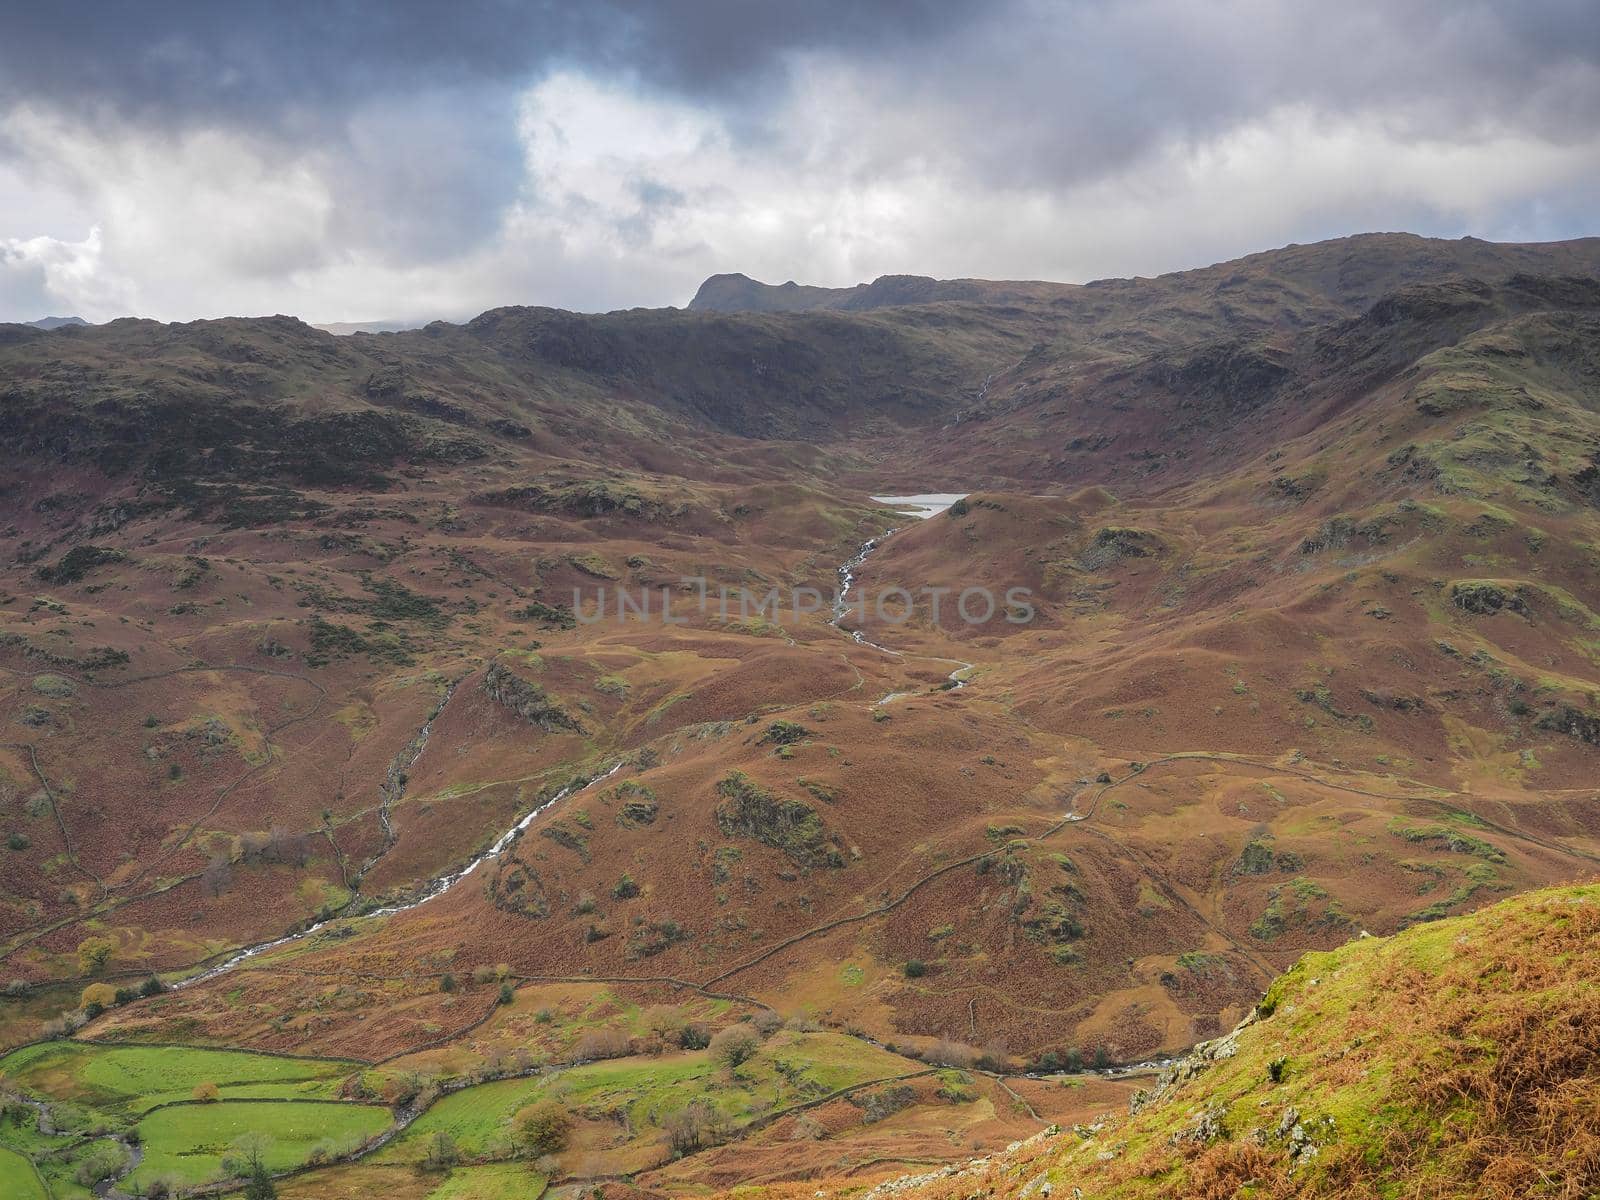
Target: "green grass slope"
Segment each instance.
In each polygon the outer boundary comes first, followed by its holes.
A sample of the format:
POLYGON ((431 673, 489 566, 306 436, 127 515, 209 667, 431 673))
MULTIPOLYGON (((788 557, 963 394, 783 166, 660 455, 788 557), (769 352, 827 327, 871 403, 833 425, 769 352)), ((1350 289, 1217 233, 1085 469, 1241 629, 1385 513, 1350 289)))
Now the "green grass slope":
POLYGON ((1201 1046, 1134 1101, 1131 1115, 1032 1139, 1010 1152, 958 1172, 894 1181, 873 1193, 936 1200, 958 1196, 1231 1197, 1588 1197, 1600 1190, 1600 990, 1593 984, 1600 961, 1600 887, 1590 885, 1532 892, 1468 915, 1307 955, 1272 985, 1256 1014, 1230 1035, 1201 1046))

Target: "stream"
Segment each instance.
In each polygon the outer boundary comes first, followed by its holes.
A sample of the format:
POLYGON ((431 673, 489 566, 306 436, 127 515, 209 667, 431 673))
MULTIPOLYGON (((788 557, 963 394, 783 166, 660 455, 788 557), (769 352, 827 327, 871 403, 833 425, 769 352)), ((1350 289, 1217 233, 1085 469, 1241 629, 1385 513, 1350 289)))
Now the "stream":
MULTIPOLYGON (((898 526, 867 540, 854 555, 838 568, 839 587, 830 624, 843 630, 842 622, 848 610, 847 596, 867 558, 897 532, 898 526)), ((925 493, 905 496, 872 495, 872 500, 919 520, 923 520, 943 512, 965 497, 967 493, 925 493)), ((898 658, 910 657, 958 665, 947 677, 950 691, 966 686, 966 674, 974 669, 975 664, 957 659, 899 651, 869 640, 861 630, 844 630, 857 643, 898 658)), ((916 691, 889 692, 874 702, 874 707, 923 693, 916 691)))
MULTIPOLYGON (((581 784, 570 784, 526 814, 487 849, 458 870, 434 877, 407 901, 356 914, 354 918, 388 916, 420 907, 446 892, 498 856, 541 815, 555 805, 614 774, 623 765, 620 760, 602 774, 581 784)), ((452 683, 417 735, 396 760, 381 790, 380 820, 387 838, 393 838, 388 809, 404 790, 398 779, 422 756, 436 721, 460 682, 452 683)), ((309 938, 330 925, 353 917, 341 914, 310 924, 305 929, 241 949, 216 965, 171 985, 173 991, 222 976, 253 958, 309 938)), ((958 493, 928 493, 902 496, 871 496, 872 500, 919 520, 944 512, 966 495, 958 493)), ((898 530, 893 528, 866 541, 853 556, 838 568, 840 587, 830 623, 839 628, 847 610, 846 597, 866 559, 898 530)), ((898 658, 910 657, 958 664, 948 677, 951 691, 965 685, 965 676, 975 665, 956 659, 899 651, 868 640, 860 630, 846 630, 857 643, 898 658)), ((920 693, 892 692, 874 702, 879 705, 920 693)))
MULTIPOLYGON (((471 875, 487 862, 497 857, 542 814, 558 803, 608 778, 621 768, 623 761, 618 761, 603 773, 581 783, 575 782, 560 790, 546 802, 532 809, 487 849, 456 871, 437 876, 424 885, 412 899, 359 914, 352 919, 387 916, 418 908, 441 895, 471 875)), ((170 986, 169 990, 179 990, 224 974, 252 958, 310 937, 329 925, 353 918, 338 915, 315 923, 300 931, 245 948, 215 966, 170 986)))

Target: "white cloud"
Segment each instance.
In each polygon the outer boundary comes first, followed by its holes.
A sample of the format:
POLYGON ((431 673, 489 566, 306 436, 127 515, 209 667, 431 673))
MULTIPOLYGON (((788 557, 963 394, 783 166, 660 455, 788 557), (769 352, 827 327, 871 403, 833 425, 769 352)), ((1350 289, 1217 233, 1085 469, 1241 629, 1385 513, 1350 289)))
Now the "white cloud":
POLYGON ((11 151, 0 171, 0 318, 30 319, 46 308, 102 319, 129 311, 167 319, 282 310, 322 321, 471 315, 494 304, 537 303, 589 309, 684 302, 707 273, 740 269, 758 278, 844 285, 892 272, 1075 280, 1195 266, 1283 243, 1370 229, 1522 239, 1572 235, 1590 213, 1575 199, 1600 192, 1600 131, 1479 121, 1452 132, 1445 121, 1418 121, 1404 104, 1339 107, 1314 99, 1246 104, 1200 124, 1151 118, 1136 144, 1112 153, 1091 115, 990 111, 991 136, 923 86, 894 103, 898 77, 844 56, 791 56, 786 88, 757 112, 741 112, 575 71, 551 75, 503 103, 512 128, 509 203, 472 196, 471 172, 498 151, 492 131, 456 146, 450 120, 411 120, 443 100, 420 93, 391 110, 349 113, 350 138, 302 146, 221 126, 156 133, 21 107, 0 119, 0 143, 11 151), (459 236, 434 236, 428 224, 462 224, 459 236), (1051 158, 1048 168, 1018 158, 1033 151, 1051 158))
POLYGON ((133 294, 133 287, 105 264, 102 230, 96 225, 81 242, 47 236, 0 240, 0 304, 15 311, 18 316, 30 312, 36 317, 48 315, 86 315, 86 319, 103 319, 128 312, 133 294))

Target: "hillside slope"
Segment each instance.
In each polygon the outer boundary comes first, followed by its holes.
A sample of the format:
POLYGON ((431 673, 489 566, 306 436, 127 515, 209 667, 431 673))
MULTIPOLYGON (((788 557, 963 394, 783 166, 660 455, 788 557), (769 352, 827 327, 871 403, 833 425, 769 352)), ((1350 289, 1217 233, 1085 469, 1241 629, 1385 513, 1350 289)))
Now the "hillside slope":
MULTIPOLYGON (((1036 295, 788 313, 492 311, 462 326, 336 338, 288 318, 0 332, 0 683, 0 1048, 81 1029, 87 1039, 310 1055, 365 1064, 345 1101, 462 1087, 478 1171, 500 1170, 516 1153, 505 1072, 588 1070, 586 1046, 624 1052, 556 1166, 566 1182, 630 1173, 664 1194, 969 1158, 1117 1096, 1127 1077, 1083 1076, 1070 1090, 1026 1076, 1066 1064, 1144 1065, 1230 1030, 1301 954, 1464 915, 1513 894, 1594 876, 1600 857, 1600 297, 1590 243, 1527 248, 1378 236, 1272 252, 1207 272, 1036 295), (679 1053, 726 1118, 680 1161, 671 1140, 685 1097, 654 1093, 658 1059, 679 1053), (834 588, 848 564, 855 597, 899 586, 919 597, 911 615, 761 608, 767 593, 834 588), (706 1056, 702 1033, 790 1021, 759 1086, 706 1056), (862 1098, 833 1096, 833 1054, 865 1067, 891 1049, 908 1077, 862 1098), (972 586, 1028 588, 1032 620, 960 619, 955 596, 972 586), (966 497, 922 522, 872 498, 924 490, 966 497), (811 1107, 766 1123, 775 1099, 811 1107)), ((432 1194, 410 1163, 381 1156, 297 1180, 304 1194, 432 1194)))
POLYGON ((1255 1013, 1225 1037, 1201 1045, 1130 1102, 1130 1113, 1035 1137, 1004 1154, 960 1168, 890 1181, 865 1192, 870 1199, 945 1200, 982 1194, 1003 1200, 1038 1196, 1221 1198, 1232 1197, 1585 1197, 1600 1187, 1600 994, 1592 984, 1600 962, 1600 887, 1552 888, 1501 902, 1467 917, 1307 955, 1273 984, 1255 1013))

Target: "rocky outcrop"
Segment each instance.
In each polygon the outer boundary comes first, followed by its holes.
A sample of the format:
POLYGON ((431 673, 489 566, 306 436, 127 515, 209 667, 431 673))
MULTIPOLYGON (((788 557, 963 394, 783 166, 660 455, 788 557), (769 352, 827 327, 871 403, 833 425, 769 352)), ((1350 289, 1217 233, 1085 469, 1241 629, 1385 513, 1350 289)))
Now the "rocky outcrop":
POLYGON ((1260 1019, 1258 1011, 1253 1010, 1231 1031, 1222 1037, 1197 1044, 1187 1055, 1162 1069, 1154 1086, 1134 1093, 1129 1102, 1130 1114, 1136 1114, 1146 1107, 1163 1100, 1182 1084, 1205 1072, 1214 1063, 1234 1057, 1239 1052, 1238 1039, 1240 1034, 1260 1019))
POLYGON ((831 844, 824 825, 814 809, 802 802, 773 795, 741 772, 734 771, 717 784, 717 792, 724 798, 715 811, 717 823, 724 836, 750 838, 781 851, 798 864, 805 867, 843 867, 844 859, 837 847, 831 844))
POLYGON ((542 880, 537 871, 521 860, 512 859, 502 862, 491 878, 487 890, 490 901, 497 909, 536 919, 547 918, 550 913, 550 904, 542 880))
POLYGON ((1600 715, 1585 712, 1566 704, 1546 710, 1537 720, 1538 729, 1563 733, 1590 745, 1600 746, 1600 715))
POLYGON ((1532 614, 1528 605, 1521 595, 1486 581, 1461 581, 1452 585, 1451 596, 1455 605, 1464 611, 1476 615, 1489 615, 1505 610, 1530 618, 1532 614))
POLYGON ((496 662, 489 667, 480 686, 486 695, 497 703, 507 708, 523 720, 550 732, 565 730, 582 734, 584 729, 581 723, 547 695, 544 689, 518 676, 503 664, 496 662))

